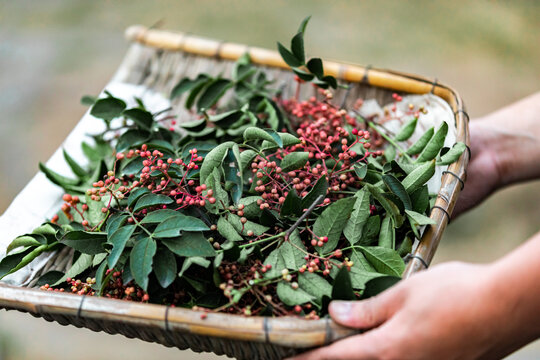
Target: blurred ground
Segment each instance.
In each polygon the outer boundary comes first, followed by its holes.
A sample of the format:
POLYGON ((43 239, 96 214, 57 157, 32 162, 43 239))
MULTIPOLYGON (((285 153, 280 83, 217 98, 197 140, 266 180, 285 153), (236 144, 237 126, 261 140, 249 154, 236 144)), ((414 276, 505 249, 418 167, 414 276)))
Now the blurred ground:
MULTIPOLYGON (((0 213, 36 172, 38 161, 46 161, 86 110, 78 102, 83 94, 97 94, 114 73, 128 46, 123 37, 123 29, 132 24, 151 25, 163 19, 165 28, 180 30, 216 38, 273 48, 276 40, 287 41, 305 15, 313 14, 307 33, 307 52, 328 58, 395 69, 435 77, 455 87, 466 100, 471 117, 479 116, 538 90, 540 47, 540 3, 535 1, 506 2, 488 1, 334 1, 309 0, 285 1, 212 0, 190 1, 86 1, 82 0, 16 1, 0 0, 0 170, 0 213)), ((0 359, 102 359, 116 357, 135 359, 208 359, 216 357, 169 349, 153 344, 47 323, 24 314, 0 312, 0 359)), ((436 261, 457 260, 484 262, 493 260, 508 252, 538 230, 540 182, 510 188, 497 194, 483 205, 452 223, 448 229, 436 257, 436 261)), ((511 356, 515 360, 540 358, 540 345, 534 344, 511 356)))

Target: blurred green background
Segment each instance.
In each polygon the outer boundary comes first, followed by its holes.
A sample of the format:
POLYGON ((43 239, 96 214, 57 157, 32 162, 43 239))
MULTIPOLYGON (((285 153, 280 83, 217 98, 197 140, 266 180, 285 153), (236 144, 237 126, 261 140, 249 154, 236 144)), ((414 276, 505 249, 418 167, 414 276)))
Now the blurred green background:
MULTIPOLYGON (((0 213, 4 210, 16 195, 36 172, 38 161, 46 161, 78 121, 86 109, 78 103, 83 94, 97 94, 113 75, 128 47, 123 37, 124 28, 133 24, 152 25, 162 20, 164 28, 184 31, 215 38, 273 48, 276 40, 287 41, 305 15, 313 15, 307 34, 307 52, 326 58, 416 73, 439 79, 455 87, 466 101, 471 117, 478 117, 538 90, 540 75, 540 1, 505 2, 501 1, 323 1, 319 0, 273 1, 240 0, 108 1, 69 0, 17 1, 0 0, 0 174, 0 213)), ((23 314, 1 311, 0 316, 0 359, 102 359, 114 357, 137 359, 215 359, 213 355, 198 355, 143 342, 49 323, 23 314)), ((481 206, 453 222, 448 228, 434 262, 453 260, 488 262, 505 254, 538 230, 540 182, 506 188, 481 206)), ((513 355, 512 359, 535 359, 540 357, 540 345, 535 343, 513 355)))

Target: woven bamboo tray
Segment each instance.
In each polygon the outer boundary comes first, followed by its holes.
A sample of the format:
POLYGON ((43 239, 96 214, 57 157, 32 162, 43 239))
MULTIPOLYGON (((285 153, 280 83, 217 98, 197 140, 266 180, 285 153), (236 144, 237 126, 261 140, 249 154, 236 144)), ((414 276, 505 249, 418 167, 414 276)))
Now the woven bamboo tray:
MULTIPOLYGON (((114 334, 119 334, 182 349, 190 348, 197 352, 212 352, 242 359, 280 359, 355 334, 357 331, 339 326, 327 318, 315 321, 292 318, 247 317, 211 313, 203 320, 198 312, 186 309, 59 293, 46 292, 25 287, 17 287, 0 284, 0 308, 19 310, 47 320, 114 334)), ((265 69, 267 75, 282 85, 285 97, 290 92, 293 76, 277 52, 233 43, 215 41, 181 33, 175 33, 135 26, 126 30, 126 37, 133 42, 113 81, 138 85, 162 93, 168 93, 183 76, 192 76, 202 71, 215 74, 229 72, 236 60, 247 51, 255 64, 265 69)), ((391 101, 391 93, 410 94, 422 94, 433 93, 446 101, 453 110, 458 141, 469 144, 468 117, 459 94, 450 87, 423 77, 392 71, 326 61, 324 67, 327 73, 350 85, 350 90, 337 90, 334 98, 347 108, 358 98, 374 98, 383 103, 391 101)), ((442 174, 441 186, 430 217, 437 222, 425 230, 423 237, 410 256, 403 276, 407 277, 428 267, 434 255, 463 185, 471 151, 465 153, 442 174)), ((305 86, 301 97, 309 96, 314 90, 305 86)), ((185 111, 177 105, 175 110, 181 118, 185 111)), ((52 269, 53 257, 44 268, 52 269)), ((34 277, 39 277, 40 271, 34 277)))

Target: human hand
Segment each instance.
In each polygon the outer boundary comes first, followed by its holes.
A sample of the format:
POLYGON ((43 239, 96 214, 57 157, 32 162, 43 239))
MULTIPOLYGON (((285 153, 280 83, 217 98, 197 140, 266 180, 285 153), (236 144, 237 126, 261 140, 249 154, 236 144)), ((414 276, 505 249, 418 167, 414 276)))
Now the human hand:
POLYGON ((371 330, 359 335, 352 336, 325 347, 297 356, 293 360, 344 359, 489 359, 500 358, 526 343, 515 338, 520 334, 501 315, 508 313, 505 302, 501 298, 499 289, 494 285, 494 277, 490 266, 458 263, 446 263, 420 273, 373 298, 364 301, 352 302, 333 301, 328 309, 334 321, 348 327, 371 330))

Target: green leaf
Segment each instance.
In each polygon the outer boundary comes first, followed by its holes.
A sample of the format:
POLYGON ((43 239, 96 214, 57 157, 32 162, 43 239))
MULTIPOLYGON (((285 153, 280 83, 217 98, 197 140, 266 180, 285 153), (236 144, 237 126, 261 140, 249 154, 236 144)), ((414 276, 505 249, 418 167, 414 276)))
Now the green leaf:
POLYGON ((297 67, 302 65, 302 62, 292 53, 279 42, 277 44, 278 50, 283 60, 291 67, 297 67))
POLYGON ((85 169, 81 167, 77 161, 75 161, 63 148, 63 155, 65 160, 68 164, 75 175, 80 178, 87 177, 88 173, 85 169))
POLYGON ((231 195, 232 200, 236 205, 241 198, 243 190, 243 176, 241 168, 239 147, 235 143, 232 148, 228 150, 227 154, 223 163, 224 174, 226 182, 231 185, 228 189, 231 195))
POLYGON ((57 185, 61 187, 70 186, 74 186, 79 184, 79 180, 68 178, 57 173, 47 167, 43 163, 39 162, 39 168, 46 176, 50 181, 57 185))
POLYGON ((170 238, 179 236, 182 231, 192 232, 199 231, 206 231, 210 230, 203 221, 197 218, 177 213, 176 215, 167 219, 158 225, 154 231, 152 236, 156 238, 170 238))
POLYGON ((393 218, 395 227, 399 227, 402 225, 403 221, 399 208, 390 200, 385 197, 382 193, 380 189, 370 184, 366 184, 365 186, 369 191, 374 198, 380 203, 389 215, 393 218))
POLYGON ((298 230, 295 230, 289 237, 289 239, 283 242, 279 248, 278 248, 283 261, 286 268, 292 270, 298 270, 306 262, 304 258, 307 252, 306 248, 300 238, 298 230))
POLYGON ((302 80, 307 81, 311 81, 312 79, 313 81, 314 75, 310 73, 305 71, 298 68, 292 68, 293 72, 302 80))
POLYGON ((338 200, 327 207, 317 219, 313 226, 313 233, 319 237, 328 236, 328 242, 324 244, 321 250, 322 252, 327 253, 334 250, 336 247, 353 209, 356 199, 353 197, 349 197, 338 200))
MULTIPOLYGON (((120 152, 130 149, 134 148, 139 147, 146 142, 150 138, 150 134, 148 131, 137 128, 138 129, 131 129, 122 134, 118 140, 116 147, 117 151, 120 152)), ((141 158, 134 158, 137 160, 141 161, 141 158)))
POLYGON ((113 246, 113 247, 107 261, 109 268, 114 268, 123 252, 126 244, 133 234, 134 230, 136 229, 136 225, 126 225, 128 226, 121 227, 109 236, 109 241, 113 246))
POLYGON ((405 141, 409 139, 415 131, 418 119, 416 116, 415 118, 411 119, 400 128, 395 137, 396 142, 397 141, 405 141))
POLYGON ((329 282, 319 275, 314 273, 305 272, 298 275, 298 280, 299 288, 303 290, 307 293, 315 298, 318 302, 322 302, 322 297, 326 295, 330 297, 332 293, 332 287, 329 282))
POLYGON ((296 59, 302 64, 306 63, 305 62, 304 43, 303 35, 305 34, 303 32, 299 32, 292 38, 291 43, 291 50, 296 59))
POLYGON ((253 159, 257 156, 257 152, 253 151, 255 150, 248 149, 241 152, 240 155, 241 169, 245 169, 250 166, 251 163, 253 159))
POLYGON ((6 276, 20 268, 18 265, 22 263, 25 258, 34 251, 32 248, 27 249, 22 252, 9 255, 3 258, 0 262, 0 279, 6 276))
POLYGON ((448 126, 446 122, 442 122, 441 126, 426 145, 418 157, 416 161, 421 162, 429 161, 435 158, 444 145, 445 138, 448 132, 448 126))
POLYGON ((85 96, 82 96, 80 101, 82 105, 91 106, 96 102, 98 98, 94 96, 87 95, 83 95, 85 96))
POLYGON ((35 285, 38 286, 42 286, 48 284, 54 284, 64 277, 64 273, 60 271, 52 270, 53 271, 49 271, 41 276, 38 280, 35 285))
POLYGON ((183 277, 184 273, 192 266, 190 265, 198 265, 204 268, 208 268, 211 263, 210 261, 204 258, 200 257, 190 257, 185 259, 182 265, 182 267, 178 275, 179 278, 183 277))
POLYGON ((197 78, 193 80, 187 78, 183 78, 173 89, 171 92, 170 98, 173 99, 181 95, 185 92, 190 91, 199 86, 205 83, 208 79, 208 75, 204 74, 199 74, 197 78))
POLYGON ((209 115, 209 120, 214 123, 221 127, 228 127, 237 122, 244 114, 242 111, 238 110, 234 110, 230 111, 214 115, 209 115))
POLYGON ((355 200, 354 209, 351 214, 351 216, 344 229, 343 232, 345 236, 348 240, 351 245, 355 244, 362 238, 363 234, 363 230, 366 223, 370 215, 370 211, 369 194, 366 189, 362 189, 357 191, 355 195, 355 200))
POLYGON ((245 224, 241 224, 240 217, 234 214, 229 214, 228 219, 229 223, 231 223, 235 230, 242 235, 247 236, 247 231, 253 231, 255 236, 259 236, 265 233, 270 228, 248 220, 245 224))
POLYGON ((241 241, 244 239, 238 233, 235 229, 224 216, 221 216, 218 220, 217 225, 217 229, 219 233, 220 234, 226 239, 230 241, 241 241))
POLYGON ((342 266, 339 270, 334 280, 334 284, 332 290, 332 296, 331 296, 333 300, 355 300, 356 298, 353 289, 349 272, 345 266, 342 266))
POLYGON ((323 176, 318 179, 316 183, 310 191, 302 200, 302 209, 306 209, 310 207, 320 196, 326 197, 327 193, 328 186, 328 182, 327 177, 323 176))
POLYGON ((385 148, 384 153, 384 155, 388 165, 390 165, 390 162, 394 160, 396 157, 396 149, 394 146, 390 145, 389 145, 385 148))
POLYGON ((67 278, 74 278, 82 273, 91 267, 93 263, 94 255, 85 254, 81 254, 77 259, 67 271, 62 278, 58 279, 52 286, 57 286, 66 281, 67 278))
POLYGON ((165 205, 173 203, 173 199, 167 196, 159 194, 148 193, 140 197, 141 198, 137 201, 133 211, 138 212, 144 209, 160 205, 165 205))
POLYGON ((203 117, 203 118, 196 120, 181 123, 180 126, 182 128, 192 132, 199 132, 206 128, 207 124, 206 123, 207 119, 203 117))
POLYGON ((249 127, 243 132, 243 137, 245 141, 258 140, 265 140, 273 143, 281 148, 283 147, 283 142, 281 138, 278 133, 271 129, 263 129, 256 127, 249 127))
POLYGON ((328 76, 324 76, 321 80, 328 84, 331 87, 335 89, 338 87, 337 79, 333 76, 327 75, 328 76))
POLYGON ((401 279, 400 277, 390 276, 382 276, 373 279, 367 282, 365 289, 362 295, 362 299, 367 299, 367 298, 375 296, 379 294, 398 283, 401 279))
POLYGON ((412 222, 416 225, 420 226, 427 225, 434 225, 437 223, 433 219, 417 212, 411 210, 407 210, 405 211, 408 217, 411 218, 412 222))
POLYGON ((402 182, 402 184, 408 193, 412 193, 426 183, 435 173, 435 160, 425 163, 413 170, 410 174, 406 176, 402 182))
POLYGON ((207 88, 210 84, 214 82, 214 79, 207 76, 202 77, 200 76, 200 81, 198 81, 196 85, 191 89, 189 95, 188 94, 185 104, 185 108, 189 109, 193 106, 197 98, 201 92, 202 91, 207 88))
POLYGON ((206 179, 214 169, 220 167, 227 153, 228 149, 232 147, 235 143, 231 141, 220 144, 217 146, 207 154, 203 161, 201 168, 200 175, 200 179, 201 183, 205 183, 206 179))
POLYGON ((119 99, 112 97, 106 97, 108 98, 103 98, 96 101, 90 110, 90 114, 95 117, 108 121, 120 116, 126 107, 126 103, 119 99))
POLYGON ((130 119, 139 127, 145 130, 151 130, 154 123, 154 119, 152 114, 148 111, 136 108, 124 110, 123 114, 126 118, 130 119))
POLYGON ((429 193, 427 188, 428 187, 424 185, 413 192, 411 193, 410 197, 413 204, 413 210, 419 213, 425 213, 429 205, 429 193))
POLYGON ((283 216, 295 215, 297 216, 301 215, 303 211, 302 204, 302 200, 298 196, 295 189, 291 189, 285 199, 283 203, 280 211, 280 215, 283 216))
POLYGON ((163 210, 159 210, 153 211, 147 214, 140 222, 142 224, 150 224, 161 223, 170 218, 176 216, 180 214, 179 212, 171 209, 161 209, 163 210))
POLYGON ((390 191, 396 195, 402 202, 406 210, 412 210, 412 203, 409 195, 400 181, 394 176, 390 174, 385 174, 382 178, 384 182, 390 191))
POLYGON ((441 157, 440 161, 437 162, 437 165, 449 165, 453 163, 458 160, 461 155, 465 150, 466 149, 466 145, 462 142, 458 142, 445 154, 441 157))
POLYGON ((401 276, 405 268, 405 265, 402 259, 395 250, 382 247, 374 246, 369 247, 360 247, 361 252, 365 255, 366 258, 373 266, 378 272, 388 275, 397 276, 401 276))
POLYGON ((410 147, 405 152, 409 155, 415 155, 421 152, 426 146, 434 134, 434 129, 433 127, 428 130, 410 147))
POLYGON ((249 219, 258 219, 262 212, 259 205, 257 205, 257 200, 262 199, 261 196, 249 196, 242 198, 239 202, 239 204, 243 204, 244 206, 244 216, 249 219))
POLYGON ((24 235, 18 237, 11 242, 8 246, 6 250, 6 254, 8 254, 13 250, 20 247, 37 246, 43 245, 44 244, 37 240, 34 236, 30 235, 24 235))
POLYGON ((199 111, 205 109, 209 109, 217 103, 217 102, 232 85, 231 81, 226 79, 216 79, 204 90, 197 102, 197 107, 199 111))
POLYGON ((65 234, 61 241, 64 244, 84 254, 94 255, 105 252, 103 245, 106 241, 107 237, 106 233, 102 233, 81 231, 72 231, 65 234))
POLYGON ((216 200, 215 204, 206 203, 205 207, 210 213, 217 214, 219 213, 219 209, 229 206, 229 200, 228 193, 222 188, 221 183, 221 173, 218 168, 214 168, 209 176, 208 175, 205 182, 204 182, 207 186, 207 190, 205 191, 205 195, 207 194, 208 190, 212 189, 214 193, 213 196, 216 200))
POLYGON ((290 283, 282 280, 278 283, 277 288, 277 294, 281 301, 285 304, 289 306, 293 306, 303 304, 314 300, 314 297, 299 287, 297 289, 293 289, 290 283))
MULTIPOLYGON (((279 132, 278 135, 281 139, 283 144, 283 147, 288 147, 293 145, 300 144, 301 142, 298 138, 293 135, 286 133, 279 132)), ((265 150, 276 149, 278 146, 273 141, 271 142, 264 140, 261 145, 261 150, 265 150)))
POLYGON ((200 232, 184 232, 182 236, 172 239, 164 239, 160 241, 174 253, 179 256, 191 257, 195 256, 206 257, 215 256, 215 250, 209 242, 207 238, 200 232))
POLYGON ((354 164, 353 167, 354 170, 359 179, 364 179, 366 176, 368 169, 368 165, 364 163, 360 164, 354 164))
POLYGON ((306 27, 308 23, 311 18, 311 15, 304 18, 299 27, 298 32, 305 32, 306 27))
POLYGON ((129 208, 133 208, 133 207, 137 201, 138 200, 144 195, 150 193, 149 189, 145 187, 140 187, 131 192, 128 198, 128 206, 129 208))
POLYGON ((267 257, 264 261, 264 265, 272 265, 271 269, 264 274, 264 278, 270 279, 275 278, 281 276, 282 270, 286 268, 286 266, 280 248, 276 248, 267 257))
POLYGON ((157 245, 155 240, 149 237, 144 237, 135 243, 130 255, 130 269, 136 283, 146 292, 148 286, 149 276, 152 271, 153 259, 157 249, 157 245))
POLYGON ((321 59, 319 58, 313 58, 308 61, 307 66, 310 72, 314 74, 317 78, 321 78, 324 76, 323 69, 323 64, 321 59))
POLYGON ((392 219, 390 216, 386 216, 381 223, 381 227, 379 235, 378 245, 385 248, 394 249, 395 247, 395 231, 392 219))
POLYGON ((283 158, 280 166, 284 172, 288 172, 288 171, 300 169, 304 167, 308 161, 309 157, 309 152, 291 152, 283 158))
POLYGON ((167 288, 173 283, 177 276, 177 265, 175 256, 172 252, 165 248, 160 248, 154 257, 153 269, 157 279, 160 284, 162 288, 167 288))

